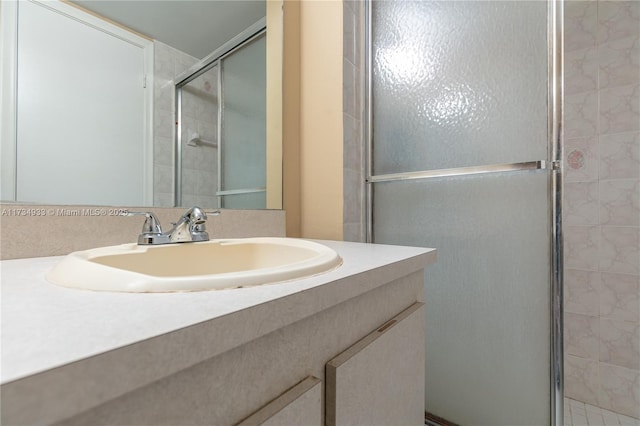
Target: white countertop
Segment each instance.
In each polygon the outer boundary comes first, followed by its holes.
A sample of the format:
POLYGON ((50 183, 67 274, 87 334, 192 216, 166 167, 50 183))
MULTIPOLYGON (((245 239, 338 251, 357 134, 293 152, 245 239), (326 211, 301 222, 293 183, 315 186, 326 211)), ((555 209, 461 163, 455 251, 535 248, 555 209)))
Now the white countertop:
MULTIPOLYGON (((318 241, 338 251, 344 265, 330 272, 294 281, 248 288, 182 293, 118 293, 89 291, 59 287, 46 281, 43 275, 62 258, 54 257, 0 261, 2 336, 1 381, 3 385, 27 377, 108 353, 112 362, 120 347, 130 350, 140 343, 149 342, 141 351, 152 350, 160 357, 166 356, 164 370, 170 372, 223 352, 281 327, 328 308, 398 278, 416 271, 435 261, 435 250, 430 249, 329 241, 318 241), (158 339, 152 339, 163 335, 171 335, 161 352, 157 349, 158 339), (190 345, 196 355, 186 354, 181 345, 190 345), (207 339, 199 339, 197 332, 206 333, 207 339)), ((154 380, 152 374, 143 380, 154 380)))

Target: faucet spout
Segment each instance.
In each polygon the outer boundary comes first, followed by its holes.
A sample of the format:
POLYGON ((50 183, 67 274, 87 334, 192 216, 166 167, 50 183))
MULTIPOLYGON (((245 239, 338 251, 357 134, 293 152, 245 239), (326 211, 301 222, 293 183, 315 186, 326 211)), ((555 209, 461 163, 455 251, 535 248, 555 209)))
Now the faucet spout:
POLYGON ((185 212, 186 213, 181 217, 186 220, 191 224, 202 224, 207 220, 207 216, 205 212, 200 208, 195 206, 185 212))
MULTIPOLYGON (((144 215, 146 218, 142 231, 138 238, 138 245, 153 245, 190 242, 208 241, 209 239, 205 224, 207 219, 207 215, 205 211, 199 207, 195 206, 185 212, 168 232, 162 232, 159 222, 154 214, 149 212, 130 212, 129 215, 144 215)), ((219 211, 210 212, 215 215, 219 215, 219 211)))
POLYGON ((179 220, 169 232, 169 239, 171 243, 186 242, 207 241, 209 240, 209 236, 205 229, 204 225, 207 219, 206 213, 199 207, 196 206, 191 208, 184 213, 179 220))

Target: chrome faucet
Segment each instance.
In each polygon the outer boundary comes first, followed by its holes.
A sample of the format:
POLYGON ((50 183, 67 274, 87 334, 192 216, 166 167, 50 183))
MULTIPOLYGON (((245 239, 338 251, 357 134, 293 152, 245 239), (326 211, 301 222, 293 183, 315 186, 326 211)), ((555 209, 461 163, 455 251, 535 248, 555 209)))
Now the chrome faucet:
MULTIPOLYGON (((207 219, 207 213, 199 207, 195 206, 187 210, 179 219, 176 223, 173 223, 173 227, 169 232, 164 233, 156 216, 150 212, 128 212, 127 216, 145 215, 145 220, 141 233, 138 237, 138 245, 154 245, 189 242, 208 241, 210 237, 206 231, 205 223, 207 219)), ((218 215, 221 213, 217 210, 208 214, 218 215)))

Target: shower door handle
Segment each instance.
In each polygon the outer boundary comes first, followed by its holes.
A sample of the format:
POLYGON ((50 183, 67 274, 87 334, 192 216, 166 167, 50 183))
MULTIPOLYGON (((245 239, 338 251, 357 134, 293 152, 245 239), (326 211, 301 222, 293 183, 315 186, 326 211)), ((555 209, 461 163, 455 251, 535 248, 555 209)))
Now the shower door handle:
POLYGON ((464 167, 409 172, 368 176, 367 183, 383 182, 404 180, 437 178, 462 176, 493 173, 516 172, 524 171, 545 170, 549 169, 554 170, 559 170, 559 161, 538 160, 529 162, 510 163, 464 167))

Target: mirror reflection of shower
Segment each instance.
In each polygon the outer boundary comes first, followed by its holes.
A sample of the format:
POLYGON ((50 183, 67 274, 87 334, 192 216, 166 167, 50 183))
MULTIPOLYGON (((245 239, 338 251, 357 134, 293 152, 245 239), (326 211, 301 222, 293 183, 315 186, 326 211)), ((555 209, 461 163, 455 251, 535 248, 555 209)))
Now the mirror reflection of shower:
POLYGON ((203 205, 239 209, 266 209, 266 33, 264 22, 260 21, 202 60, 183 75, 176 84, 176 145, 175 206, 203 205))
POLYGON ((195 132, 197 133, 192 133, 187 143, 187 145, 192 146, 209 146, 213 148, 217 148, 218 145, 217 142, 213 141, 206 140, 201 138, 199 133, 195 132))

